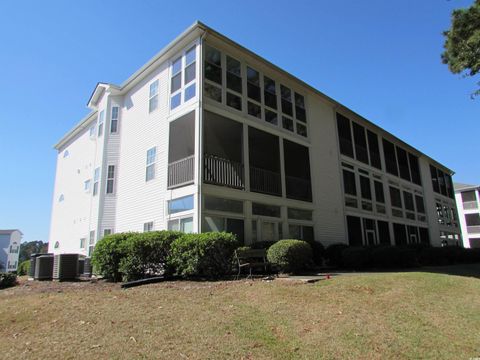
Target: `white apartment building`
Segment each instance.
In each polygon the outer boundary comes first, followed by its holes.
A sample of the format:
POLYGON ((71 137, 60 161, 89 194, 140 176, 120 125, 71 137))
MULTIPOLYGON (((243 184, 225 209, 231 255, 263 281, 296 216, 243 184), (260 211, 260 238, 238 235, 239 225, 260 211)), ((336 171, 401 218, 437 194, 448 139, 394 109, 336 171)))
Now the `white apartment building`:
POLYGON ((17 270, 18 266, 19 255, 21 240, 23 235, 20 230, 15 229, 10 230, 0 230, 0 272, 12 272, 17 270))
POLYGON ((457 201, 457 207, 459 211, 459 219, 463 241, 463 246, 466 248, 480 248, 480 186, 457 183, 454 184, 456 203, 457 201))
POLYGON ((90 254, 96 242, 106 234, 115 232, 175 229, 187 232, 224 231, 234 232, 244 243, 292 238, 315 240, 327 245, 334 243, 349 243, 353 245, 428 243, 439 247, 445 234, 450 234, 452 244, 459 234, 451 170, 278 67, 201 23, 196 22, 121 85, 98 83, 87 103, 91 112, 60 140, 55 147, 58 153, 49 244, 49 252, 90 254))

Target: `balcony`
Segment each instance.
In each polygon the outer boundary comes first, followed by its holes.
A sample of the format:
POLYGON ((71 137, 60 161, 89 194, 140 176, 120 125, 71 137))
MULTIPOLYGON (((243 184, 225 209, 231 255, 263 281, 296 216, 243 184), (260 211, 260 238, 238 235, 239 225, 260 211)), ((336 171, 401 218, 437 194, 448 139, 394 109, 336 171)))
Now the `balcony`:
POLYGON ((311 181, 301 178, 290 176, 286 176, 286 184, 287 198, 298 200, 307 201, 312 201, 311 181))
POLYGON ((244 175, 244 165, 240 163, 212 155, 204 155, 204 182, 210 184, 218 185, 243 190, 245 186, 244 175))
POLYGON ((263 193, 265 194, 281 196, 282 192, 281 187, 281 178, 280 173, 275 172, 251 166, 250 167, 250 190, 254 192, 263 193))
POLYGON ((187 185, 193 183, 194 177, 194 164, 195 156, 190 156, 168 164, 168 189, 170 189, 187 185))
POLYGON ((471 210, 478 209, 478 203, 475 201, 466 201, 468 202, 463 202, 463 209, 466 210, 471 210))

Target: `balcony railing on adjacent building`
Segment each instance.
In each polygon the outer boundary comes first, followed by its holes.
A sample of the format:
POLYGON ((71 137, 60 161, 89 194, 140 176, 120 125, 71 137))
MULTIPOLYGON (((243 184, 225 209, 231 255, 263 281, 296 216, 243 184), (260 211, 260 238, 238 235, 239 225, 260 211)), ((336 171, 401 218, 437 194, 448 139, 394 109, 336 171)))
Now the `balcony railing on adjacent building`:
POLYGON ((206 183, 238 189, 244 189, 245 185, 244 176, 244 165, 240 163, 212 155, 204 155, 204 182, 206 183))
POLYGON ((282 192, 281 187, 281 178, 280 173, 275 172, 251 166, 250 169, 250 190, 254 192, 258 192, 268 194, 281 196, 282 192))
POLYGON ((467 210, 478 209, 478 203, 475 201, 466 201, 468 202, 463 202, 463 209, 467 210))
POLYGON ((480 226, 478 225, 474 226, 467 226, 467 232, 470 233, 480 233, 480 226))
POLYGON ((186 158, 173 162, 168 165, 168 189, 182 186, 193 183, 194 177, 194 164, 195 156, 192 155, 186 158))

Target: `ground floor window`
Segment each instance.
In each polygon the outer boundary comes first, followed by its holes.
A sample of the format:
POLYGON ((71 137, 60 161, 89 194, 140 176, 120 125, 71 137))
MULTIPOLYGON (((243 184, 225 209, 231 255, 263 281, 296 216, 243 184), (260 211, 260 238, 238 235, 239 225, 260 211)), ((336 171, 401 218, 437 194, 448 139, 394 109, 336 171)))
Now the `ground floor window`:
POLYGON ((470 248, 480 248, 480 238, 470 238, 469 240, 470 248))
POLYGON ((307 241, 314 241, 314 230, 313 226, 294 224, 289 224, 289 236, 291 239, 295 239, 307 241))
POLYGON ((390 234, 389 223, 385 221, 368 218, 362 218, 355 216, 347 216, 347 232, 349 244, 351 246, 372 246, 381 244, 390 245, 390 234))
POLYGON ((168 230, 176 231, 180 231, 186 233, 192 233, 193 231, 193 217, 188 217, 184 218, 174 219, 168 221, 168 230))
POLYGON ((217 216, 210 216, 208 215, 204 217, 203 222, 202 231, 205 232, 223 232, 223 231, 234 234, 237 238, 237 239, 242 245, 244 242, 244 219, 239 219, 217 216))

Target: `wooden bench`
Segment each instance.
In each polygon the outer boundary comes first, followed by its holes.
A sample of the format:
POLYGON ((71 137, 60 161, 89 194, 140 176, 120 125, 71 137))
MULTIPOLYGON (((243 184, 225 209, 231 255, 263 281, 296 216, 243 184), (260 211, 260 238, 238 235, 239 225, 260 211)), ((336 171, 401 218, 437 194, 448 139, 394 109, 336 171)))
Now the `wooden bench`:
POLYGON ((235 252, 235 258, 237 262, 238 268, 238 273, 236 277, 237 279, 240 277, 242 269, 245 268, 249 269, 249 275, 246 277, 252 277, 252 270, 256 268, 263 268, 264 271, 267 272, 270 266, 269 262, 267 260, 267 253, 266 249, 237 249, 235 252))

